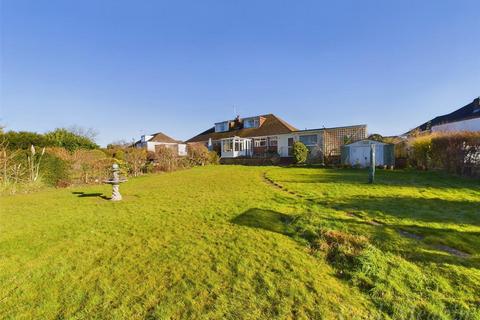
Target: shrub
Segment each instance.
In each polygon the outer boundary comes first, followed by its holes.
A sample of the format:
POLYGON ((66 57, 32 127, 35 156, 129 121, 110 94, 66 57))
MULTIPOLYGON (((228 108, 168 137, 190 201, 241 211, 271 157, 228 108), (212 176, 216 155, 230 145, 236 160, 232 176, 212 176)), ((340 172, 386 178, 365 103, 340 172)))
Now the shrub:
POLYGON ((431 154, 432 160, 436 167, 441 168, 451 173, 463 175, 472 175, 480 174, 480 132, 454 132, 452 133, 444 133, 433 136, 431 140, 431 154))
POLYGON ((217 152, 215 151, 209 151, 209 164, 218 165, 220 162, 220 158, 217 152))
POLYGON ((147 153, 146 149, 141 148, 137 148, 131 147, 124 150, 123 158, 127 167, 128 173, 134 176, 140 175, 145 169, 147 161, 147 153))
POLYGON ((48 145, 48 142, 44 135, 33 132, 20 131, 18 132, 12 131, 8 131, 8 132, 1 134, 1 140, 6 142, 6 147, 11 150, 17 150, 21 149, 23 150, 27 150, 33 145, 40 147, 44 147, 48 145))
POLYGON ((154 163, 154 171, 163 171, 168 172, 173 171, 178 169, 178 156, 176 151, 170 148, 163 146, 158 146, 155 153, 149 155, 154 163))
POLYGON ((423 135, 425 136, 420 136, 413 138, 410 142, 410 153, 409 153, 411 164, 415 166, 420 169, 426 170, 430 167, 431 163, 431 147, 432 135, 423 135))
MULTIPOLYGON (((48 148, 47 153, 55 156, 63 160, 68 166, 69 177, 68 181, 71 183, 88 183, 99 182, 109 177, 110 173, 110 167, 113 161, 113 159, 100 150, 88 150, 80 149, 73 152, 70 152, 63 148, 56 147, 52 148, 48 148)), ((61 184, 65 184, 64 180, 61 184)))
POLYGON ((70 151, 72 151, 83 148, 84 149, 96 149, 100 147, 95 143, 91 137, 77 133, 67 129, 61 128, 44 134, 40 134, 33 132, 19 131, 21 132, 9 131, 5 133, 0 133, 1 137, 0 138, 8 142, 8 148, 12 150, 19 150, 17 149, 28 150, 32 144, 33 145, 40 148, 47 147, 62 147, 70 151))
POLYGON ((48 146, 62 147, 70 151, 74 151, 78 149, 98 149, 99 147, 91 138, 74 133, 68 130, 63 128, 59 128, 44 135, 48 146))
POLYGON ((308 149, 302 142, 298 141, 296 141, 293 146, 293 153, 294 159, 296 163, 305 163, 308 157, 308 149))
POLYGON ((187 150, 188 154, 188 158, 192 166, 202 166, 210 163, 210 160, 211 156, 209 152, 207 146, 206 148, 203 144, 195 143, 191 143, 193 144, 189 144, 187 150))
POLYGON ((110 173, 110 168, 112 164, 112 159, 107 157, 105 153, 100 150, 89 150, 79 149, 72 153, 72 165, 74 176, 73 178, 78 182, 89 183, 95 182, 99 182, 109 177, 110 173))
POLYGON ((70 171, 71 168, 68 162, 60 158, 51 153, 47 152, 42 162, 40 167, 41 177, 42 181, 48 185, 58 187, 64 187, 68 186, 71 182, 70 177, 71 172, 70 171))

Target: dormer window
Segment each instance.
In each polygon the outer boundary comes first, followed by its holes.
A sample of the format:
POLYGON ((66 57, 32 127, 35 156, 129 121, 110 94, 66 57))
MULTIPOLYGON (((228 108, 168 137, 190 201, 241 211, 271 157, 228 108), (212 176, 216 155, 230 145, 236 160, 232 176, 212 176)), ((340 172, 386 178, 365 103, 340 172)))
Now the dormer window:
POLYGON ((256 117, 252 118, 248 118, 244 119, 244 128, 258 128, 260 125, 260 121, 259 117, 256 117))
POLYGON ((215 132, 225 132, 229 130, 228 121, 223 121, 225 122, 216 123, 215 126, 215 132))

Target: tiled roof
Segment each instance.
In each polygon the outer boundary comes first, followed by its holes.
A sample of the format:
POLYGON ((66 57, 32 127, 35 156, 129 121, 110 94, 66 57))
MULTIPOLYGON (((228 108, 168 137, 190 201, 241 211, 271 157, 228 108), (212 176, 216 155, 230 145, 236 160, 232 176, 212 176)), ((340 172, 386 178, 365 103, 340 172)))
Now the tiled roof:
POLYGON ((198 142, 207 141, 211 138, 213 140, 218 140, 222 139, 236 136, 241 137, 258 137, 289 133, 298 130, 283 120, 272 114, 258 116, 266 119, 261 126, 257 128, 251 128, 231 129, 225 132, 215 132, 215 127, 211 128, 188 140, 187 142, 198 142))
POLYGON ((168 136, 161 132, 157 132, 159 133, 152 134, 153 136, 149 141, 154 142, 173 143, 179 143, 182 141, 176 140, 168 136))

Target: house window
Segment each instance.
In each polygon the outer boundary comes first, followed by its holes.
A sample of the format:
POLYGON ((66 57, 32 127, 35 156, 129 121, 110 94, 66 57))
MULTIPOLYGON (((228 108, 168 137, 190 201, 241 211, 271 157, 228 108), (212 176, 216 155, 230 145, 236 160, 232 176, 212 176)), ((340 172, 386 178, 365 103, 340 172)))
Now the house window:
POLYGON ((278 145, 277 137, 269 137, 268 142, 269 146, 270 146, 274 147, 278 145))
POLYGON ((267 140, 264 138, 258 138, 260 139, 255 139, 254 144, 255 147, 265 147, 267 144, 267 140))
POLYGON ((258 128, 259 126, 259 118, 247 118, 249 119, 244 119, 244 128, 258 128))
POLYGON ((317 135, 304 135, 299 137, 300 142, 302 142, 306 146, 309 151, 310 154, 313 154, 312 153, 317 146, 317 135))
POLYGON ((233 148, 233 142, 230 138, 229 140, 224 140, 223 143, 223 151, 226 152, 231 152, 233 148))
POLYGON ((228 131, 228 122, 226 121, 227 122, 216 123, 215 126, 215 132, 223 132, 228 131))
POLYGON ((317 135, 304 135, 299 137, 300 142, 301 142, 307 146, 315 146, 317 143, 317 135))
POLYGON ((243 151, 243 141, 236 141, 235 144, 235 150, 238 151, 243 151))

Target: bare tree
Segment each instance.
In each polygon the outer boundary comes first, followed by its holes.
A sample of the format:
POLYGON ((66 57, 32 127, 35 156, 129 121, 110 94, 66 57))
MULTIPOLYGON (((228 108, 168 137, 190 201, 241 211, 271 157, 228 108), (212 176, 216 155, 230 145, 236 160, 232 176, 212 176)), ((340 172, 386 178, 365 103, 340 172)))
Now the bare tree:
POLYGON ((96 129, 92 128, 87 128, 76 125, 73 125, 69 127, 68 126, 67 130, 77 135, 90 139, 91 141, 95 141, 95 139, 98 135, 98 131, 96 129))

